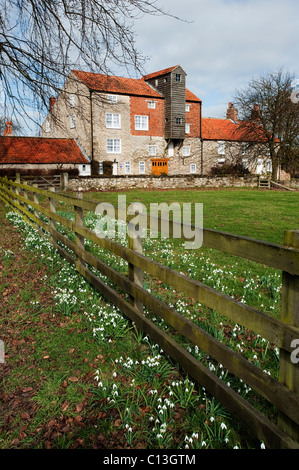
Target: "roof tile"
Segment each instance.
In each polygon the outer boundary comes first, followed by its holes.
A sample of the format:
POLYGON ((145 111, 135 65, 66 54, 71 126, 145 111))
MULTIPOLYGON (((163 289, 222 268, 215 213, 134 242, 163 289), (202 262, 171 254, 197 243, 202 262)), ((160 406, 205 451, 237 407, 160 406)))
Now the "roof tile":
POLYGON ((0 138, 0 164, 58 164, 62 163, 73 164, 86 164, 90 162, 81 150, 74 139, 60 138, 25 137, 11 136, 1 137, 0 138))

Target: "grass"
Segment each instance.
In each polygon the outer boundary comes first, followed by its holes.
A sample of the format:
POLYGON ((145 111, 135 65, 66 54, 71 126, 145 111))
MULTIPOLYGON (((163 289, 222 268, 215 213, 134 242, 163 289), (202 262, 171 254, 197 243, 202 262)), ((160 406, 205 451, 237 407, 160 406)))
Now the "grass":
MULTIPOLYGON (((8 361, 2 378, 4 387, 3 400, 7 404, 0 425, 0 448, 16 448, 158 448, 259 448, 261 444, 247 434, 218 402, 180 373, 178 367, 149 339, 136 330, 121 313, 107 302, 23 222, 10 213, 8 218, 17 231, 15 245, 1 242, 2 277, 0 295, 7 298, 0 322, 5 324, 5 342, 8 361), (11 402, 13 406, 12 420, 8 417, 11 402), (14 344, 9 335, 12 330, 16 338, 14 344), (23 356, 22 349, 27 350, 26 361, 23 356)), ((148 206, 152 202, 204 202, 204 226, 280 243, 283 239, 284 230, 296 228, 298 193, 270 192, 247 190, 223 191, 127 192, 128 202, 140 201, 148 206)), ((214 250, 186 251, 178 241, 148 239, 143 245, 146 255, 275 316, 279 316, 281 287, 281 275, 271 269, 218 253, 214 250)), ((146 276, 144 286, 179 312, 227 344, 273 376, 277 376, 280 352, 262 338, 238 325, 231 325, 216 312, 180 295, 168 286, 146 276)), ((277 412, 258 399, 252 390, 213 361, 196 347, 185 343, 187 349, 227 383, 275 420, 277 412)), ((128 267, 112 255, 87 242, 86 248, 120 271, 125 273, 128 267)), ((116 203, 118 193, 87 193, 85 197, 116 203)), ((91 228, 95 222, 94 214, 86 214, 85 224, 91 228)), ((150 316, 160 327, 174 334, 161 319, 150 316)), ((61 207, 67 217, 73 217, 66 207, 61 207)), ((175 335, 176 340, 185 341, 175 335)), ((2 232, 1 240, 6 240, 2 232)))

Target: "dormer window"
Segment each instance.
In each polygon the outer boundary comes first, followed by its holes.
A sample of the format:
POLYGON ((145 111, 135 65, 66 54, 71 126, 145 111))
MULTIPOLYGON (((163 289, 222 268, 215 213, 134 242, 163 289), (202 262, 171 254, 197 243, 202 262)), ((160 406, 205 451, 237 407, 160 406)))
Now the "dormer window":
POLYGON ((176 82, 181 82, 182 81, 182 77, 181 74, 176 74, 176 82))

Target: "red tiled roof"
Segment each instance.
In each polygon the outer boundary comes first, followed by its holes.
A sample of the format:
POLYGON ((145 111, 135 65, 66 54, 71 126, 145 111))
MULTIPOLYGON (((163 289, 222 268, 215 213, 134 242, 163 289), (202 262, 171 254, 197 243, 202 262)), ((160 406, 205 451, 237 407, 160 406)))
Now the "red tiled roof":
POLYGON ((25 137, 10 136, 0 136, 0 164, 58 164, 62 163, 69 164, 85 164, 90 163, 88 159, 83 153, 74 139, 60 138, 25 137))
POLYGON ((131 95, 144 96, 156 98, 163 98, 163 96, 155 90, 142 79, 136 79, 121 77, 111 76, 100 74, 75 70, 71 70, 77 77, 81 81, 90 89, 96 91, 109 93, 113 93, 131 95))
POLYGON ((190 90, 186 89, 186 101, 201 102, 202 102, 202 100, 198 98, 195 94, 193 94, 190 90))
MULTIPOLYGON (((264 131, 262 127, 253 122, 244 123, 240 126, 229 119, 207 118, 202 118, 202 138, 205 140, 220 140, 233 141, 254 142, 259 141, 261 142, 266 141, 266 136, 264 131)), ((275 142, 280 142, 277 138, 275 142)))
POLYGON ((179 65, 175 65, 177 66, 169 67, 169 68, 158 71, 144 76, 143 77, 144 80, 149 80, 153 78, 167 74, 171 72, 178 67, 179 67, 179 65))

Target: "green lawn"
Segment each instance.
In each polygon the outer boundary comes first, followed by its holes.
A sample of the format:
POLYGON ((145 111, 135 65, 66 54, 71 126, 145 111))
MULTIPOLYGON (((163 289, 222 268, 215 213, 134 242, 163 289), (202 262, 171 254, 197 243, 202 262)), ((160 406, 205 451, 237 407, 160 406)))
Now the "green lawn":
POLYGON ((224 190, 194 191, 143 191, 113 192, 91 192, 84 195, 85 199, 94 199, 104 202, 109 202, 117 206, 119 195, 126 195, 128 205, 133 202, 142 202, 148 209, 151 203, 165 203, 170 204, 174 202, 183 203, 202 203, 204 227, 228 232, 276 243, 283 243, 284 231, 299 229, 299 192, 270 191, 250 189, 241 189, 224 190))

